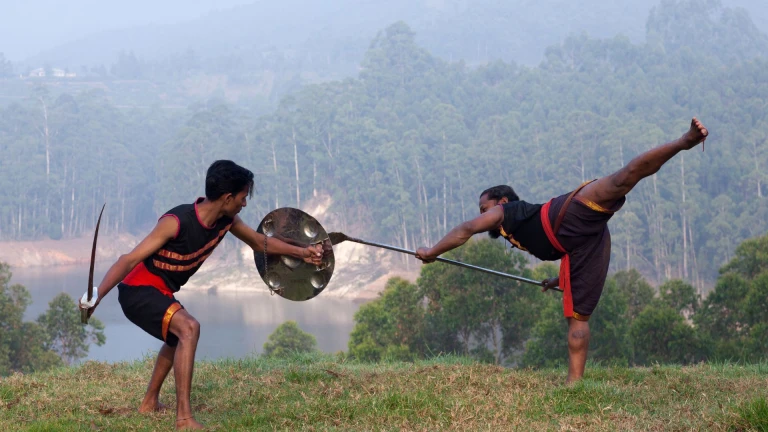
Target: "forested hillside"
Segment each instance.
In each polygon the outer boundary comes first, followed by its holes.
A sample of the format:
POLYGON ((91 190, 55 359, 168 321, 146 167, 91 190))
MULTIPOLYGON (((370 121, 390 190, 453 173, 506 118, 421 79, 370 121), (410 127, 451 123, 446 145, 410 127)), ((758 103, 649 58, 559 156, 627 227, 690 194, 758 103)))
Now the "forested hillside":
POLYGON ((477 214, 477 197, 482 189, 499 183, 511 184, 525 201, 540 202, 575 188, 581 181, 608 174, 642 151, 681 135, 696 115, 712 132, 704 148, 682 154, 632 192, 624 209, 612 221, 614 270, 636 268, 655 282, 682 277, 700 288, 713 282, 718 268, 730 259, 739 241, 766 233, 766 194, 768 75, 768 40, 743 13, 726 10, 714 14, 716 2, 698 1, 663 2, 647 19, 647 43, 635 44, 623 36, 604 40, 575 35, 547 49, 541 66, 530 68, 498 61, 473 69, 460 62, 449 62, 417 45, 414 30, 401 21, 388 27, 372 40, 355 78, 309 86, 283 99, 275 111, 259 118, 235 106, 212 102, 175 112, 153 108, 122 110, 98 90, 53 97, 48 89, 0 110, 0 239, 58 238, 92 232, 100 203, 108 202, 103 225, 107 231, 145 230, 165 208, 200 195, 206 167, 217 158, 232 158, 257 172, 257 194, 245 216, 256 225, 268 210, 281 206, 299 206, 316 193, 329 193, 344 229, 363 229, 355 234, 412 248, 432 243, 460 220, 477 214))

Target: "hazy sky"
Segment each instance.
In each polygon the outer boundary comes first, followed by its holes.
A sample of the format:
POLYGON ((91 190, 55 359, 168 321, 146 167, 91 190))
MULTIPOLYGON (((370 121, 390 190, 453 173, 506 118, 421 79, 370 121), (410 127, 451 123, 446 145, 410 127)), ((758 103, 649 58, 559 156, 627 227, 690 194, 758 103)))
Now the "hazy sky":
POLYGON ((40 51, 99 31, 124 28, 149 24, 165 24, 193 19, 216 9, 223 9, 242 4, 253 3, 257 0, 0 0, 0 51, 10 60, 19 61, 36 54, 40 51))
MULTIPOLYGON (((154 24, 170 24, 192 20, 215 10, 226 9, 239 5, 262 2, 273 3, 281 0, 0 0, 0 51, 11 61, 20 62, 39 53, 105 30, 115 30, 154 24)), ((768 0, 720 0, 724 6, 739 6, 746 7, 759 27, 765 30, 768 19, 768 0)), ((662 0, 630 0, 639 4, 657 4, 662 0)), ((430 4, 440 4, 454 0, 423 0, 430 4)), ((516 0, 525 11, 528 0, 516 0)), ((306 0, 332 3, 335 0, 306 0)), ((615 0, 602 0, 608 3, 615 0)), ((554 5, 558 2, 550 0, 554 5)))

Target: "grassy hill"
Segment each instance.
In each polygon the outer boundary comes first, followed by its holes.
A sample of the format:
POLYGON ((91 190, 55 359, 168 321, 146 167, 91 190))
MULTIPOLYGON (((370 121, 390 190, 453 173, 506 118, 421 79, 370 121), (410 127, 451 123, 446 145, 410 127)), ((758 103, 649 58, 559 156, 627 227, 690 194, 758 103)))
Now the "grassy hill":
MULTIPOLYGON (((278 361, 259 358, 197 363, 191 400, 198 420, 214 430, 601 430, 702 430, 715 431, 768 430, 768 364, 746 365, 700 365, 693 367, 668 366, 645 368, 589 366, 585 380, 569 388, 563 385, 565 369, 533 371, 509 369, 452 358, 413 363, 362 364, 327 355, 316 355, 278 361)), ((154 360, 149 358, 131 363, 109 364, 89 362, 83 365, 35 375, 16 375, 0 380, 0 430, 172 430, 175 410, 148 416, 136 414, 154 360)), ((170 376, 160 400, 174 407, 174 380, 170 376)))

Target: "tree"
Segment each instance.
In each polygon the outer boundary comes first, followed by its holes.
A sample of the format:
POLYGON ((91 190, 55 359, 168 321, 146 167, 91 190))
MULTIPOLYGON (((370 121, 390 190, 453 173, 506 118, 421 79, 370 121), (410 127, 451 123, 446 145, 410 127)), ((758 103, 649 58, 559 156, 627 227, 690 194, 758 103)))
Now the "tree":
POLYGON ((689 317, 694 314, 699 307, 701 300, 699 295, 693 286, 678 279, 665 282, 658 288, 659 292, 660 300, 665 304, 684 316, 689 317))
POLYGON ((111 66, 111 74, 121 79, 126 79, 133 80, 142 78, 143 73, 142 66, 140 62, 132 51, 130 52, 121 51, 118 56, 118 59, 116 63, 111 66))
POLYGON ((699 330, 708 336, 714 342, 714 349, 713 356, 718 359, 743 359, 749 356, 750 352, 744 346, 750 330, 749 319, 743 304, 750 289, 748 281, 738 275, 730 273, 720 277, 714 289, 703 302, 697 313, 693 317, 693 321, 699 330))
POLYGON ((596 361, 603 361, 616 364, 627 365, 632 356, 632 344, 629 336, 630 332, 629 305, 627 293, 621 291, 615 278, 610 278, 605 285, 599 302, 590 319, 590 357, 596 361))
POLYGON ((423 338, 424 312, 419 291, 415 285, 402 278, 396 277, 388 280, 384 290, 377 299, 360 307, 354 316, 355 326, 350 335, 349 352, 353 357, 366 361, 376 361, 389 359, 409 361, 424 356, 424 342, 423 338))
POLYGON ((759 274, 768 270, 768 235, 764 235, 760 237, 746 240, 739 244, 734 253, 734 258, 721 268, 720 274, 731 273, 737 274, 748 279, 753 279, 759 274))
POLYGON ((721 0, 663 0, 660 4, 652 9, 646 25, 649 43, 662 44, 670 52, 679 52, 691 47, 697 42, 705 48, 696 51, 697 56, 710 56, 717 57, 725 64, 730 61, 758 56, 768 48, 768 36, 760 32, 743 9, 723 9, 721 0), (680 19, 683 15, 687 19, 680 19))
POLYGON ((49 302, 49 309, 38 317, 37 322, 44 330, 47 335, 47 347, 58 354, 68 365, 87 356, 90 344, 94 343, 98 346, 103 345, 106 340, 103 323, 94 317, 90 318, 87 325, 81 324, 79 307, 67 293, 61 293, 49 302))
POLYGON ((4 263, 0 263, 0 376, 8 375, 14 371, 25 372, 42 371, 61 364, 61 359, 46 346, 48 336, 38 324, 31 322, 23 322, 23 315, 30 302, 30 295, 24 286, 16 284, 10 285, 11 276, 10 267, 4 263))
MULTIPOLYGON (((432 338, 428 332, 426 338, 432 352, 449 350, 455 348, 454 341, 459 343, 463 355, 468 355, 474 350, 489 345, 494 363, 500 364, 507 357, 520 351, 540 310, 544 296, 529 286, 483 273, 441 263, 436 263, 423 267, 417 282, 427 301, 427 320, 431 323, 430 331, 436 331, 440 338, 432 338), (449 342, 449 346, 434 346, 441 341, 449 342)), ((517 275, 529 276, 530 270, 525 268, 526 258, 521 252, 505 253, 505 247, 501 242, 485 239, 470 241, 460 248, 451 251, 444 256, 458 261, 517 275)))
POLYGON ((389 26, 375 37, 361 64, 362 70, 360 77, 365 83, 371 95, 377 99, 415 88, 414 84, 424 77, 426 72, 433 68, 435 63, 443 63, 415 44, 415 34, 405 22, 398 22, 389 26))
POLYGON ((543 262, 535 267, 534 268, 532 274, 532 279, 542 281, 549 278, 559 277, 559 266, 551 262, 543 262))
POLYGON ((632 323, 630 328, 634 349, 634 364, 647 365, 654 363, 667 363, 688 364, 707 359, 709 351, 709 345, 696 331, 690 324, 686 323, 682 315, 672 308, 660 301, 654 301, 640 313, 632 323))
POLYGON ((654 291, 650 284, 646 281, 638 271, 634 269, 616 272, 610 278, 616 281, 618 292, 625 293, 628 303, 628 307, 627 314, 630 321, 634 319, 652 300, 654 296, 654 291))
MULTIPOLYGON (((590 338, 589 355, 590 359, 615 364, 627 364, 632 355, 632 347, 629 338, 628 302, 626 293, 620 290, 616 279, 610 277, 606 282, 598 305, 590 318, 590 338)), ((563 317, 562 299, 547 299, 547 304, 533 328, 530 339, 526 342, 523 362, 524 366, 549 367, 568 364, 567 320, 563 317)))
POLYGON ((734 258, 721 268, 721 275, 713 291, 709 294, 693 317, 694 322, 702 332, 713 341, 714 357, 720 359, 736 359, 748 361, 757 361, 768 358, 768 352, 765 348, 766 328, 765 324, 768 320, 768 264, 768 235, 744 241, 736 249, 734 258))
POLYGON ((38 372, 47 370, 62 365, 62 358, 54 351, 47 347, 47 342, 50 336, 46 332, 44 328, 35 322, 23 322, 18 333, 19 337, 14 338, 10 348, 12 354, 10 360, 14 370, 26 373, 38 372))
POLYGON ((275 329, 275 330, 268 338, 263 347, 265 357, 284 358, 299 353, 308 353, 316 351, 316 338, 311 334, 305 332, 300 329, 296 321, 286 321, 275 329))
POLYGON ((567 364, 568 360, 567 334, 568 328, 567 322, 563 317, 562 303, 553 297, 547 300, 546 307, 541 310, 541 316, 535 323, 531 331, 530 337, 525 344, 525 351, 522 358, 522 365, 528 367, 554 367, 567 364))

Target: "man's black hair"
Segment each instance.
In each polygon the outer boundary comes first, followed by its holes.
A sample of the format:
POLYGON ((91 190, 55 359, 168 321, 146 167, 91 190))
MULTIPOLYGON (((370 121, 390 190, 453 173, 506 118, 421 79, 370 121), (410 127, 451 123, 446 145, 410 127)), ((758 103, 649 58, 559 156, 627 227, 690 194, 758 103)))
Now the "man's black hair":
POLYGON ((217 160, 208 168, 206 177, 205 188, 205 195, 208 200, 213 201, 228 193, 237 194, 241 192, 247 188, 249 197, 252 197, 254 186, 254 174, 249 170, 229 160, 217 160))
POLYGON ((506 185, 499 185, 487 189, 483 191, 480 195, 480 197, 487 195, 487 199, 497 201, 504 197, 506 197, 510 202, 519 200, 519 197, 511 187, 506 185))

